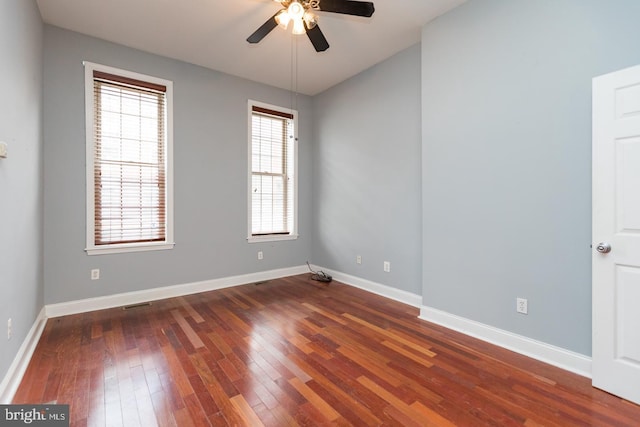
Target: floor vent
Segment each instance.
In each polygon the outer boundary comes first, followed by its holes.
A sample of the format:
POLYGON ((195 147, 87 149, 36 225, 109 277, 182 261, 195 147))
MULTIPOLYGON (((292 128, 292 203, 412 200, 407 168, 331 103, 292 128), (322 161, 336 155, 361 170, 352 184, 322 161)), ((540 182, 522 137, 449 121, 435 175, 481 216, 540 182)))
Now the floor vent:
POLYGON ((264 280, 266 281, 261 281, 253 283, 253 284, 257 286, 258 285, 260 285, 265 284, 269 282, 268 280, 264 280))
POLYGON ((152 305, 151 302, 145 302, 141 303, 124 306, 122 308, 123 310, 127 310, 144 307, 150 306, 152 305))

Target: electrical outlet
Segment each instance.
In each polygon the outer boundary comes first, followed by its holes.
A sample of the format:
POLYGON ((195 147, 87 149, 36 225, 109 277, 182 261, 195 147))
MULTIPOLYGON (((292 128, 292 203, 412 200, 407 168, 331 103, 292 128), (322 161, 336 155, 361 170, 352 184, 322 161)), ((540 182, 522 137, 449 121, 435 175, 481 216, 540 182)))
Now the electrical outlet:
POLYGON ((98 269, 92 269, 91 272, 91 280, 99 280, 100 278, 100 270, 98 269))
POLYGON ((7 340, 10 340, 12 336, 12 320, 10 317, 7 322, 7 340))
POLYGON ((264 259, 263 258, 263 253, 262 251, 258 251, 257 255, 257 259, 260 260, 264 259))
POLYGON ((516 309, 518 313, 524 314, 528 314, 528 300, 524 298, 517 298, 516 301, 516 309))
POLYGON ((362 259, 361 255, 357 255, 356 258, 356 263, 358 264, 362 264, 362 259))
POLYGON ((384 273, 385 272, 390 272, 390 262, 388 261, 384 261, 383 266, 384 273))

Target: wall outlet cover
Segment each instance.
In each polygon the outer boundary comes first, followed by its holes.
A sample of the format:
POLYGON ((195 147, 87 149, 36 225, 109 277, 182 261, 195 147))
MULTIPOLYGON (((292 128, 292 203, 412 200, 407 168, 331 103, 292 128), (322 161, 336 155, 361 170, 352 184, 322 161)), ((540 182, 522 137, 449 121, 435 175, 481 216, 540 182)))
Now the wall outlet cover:
POLYGON ((519 313, 524 314, 528 314, 528 300, 524 298, 517 298, 516 301, 516 311, 519 313))

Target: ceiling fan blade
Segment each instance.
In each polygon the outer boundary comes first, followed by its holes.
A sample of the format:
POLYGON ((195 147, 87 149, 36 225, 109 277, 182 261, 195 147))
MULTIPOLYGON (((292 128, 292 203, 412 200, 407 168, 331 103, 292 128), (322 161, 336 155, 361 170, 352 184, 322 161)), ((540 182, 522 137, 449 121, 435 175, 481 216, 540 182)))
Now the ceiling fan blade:
POLYGON ((278 24, 275 19, 276 16, 279 12, 275 14, 261 26, 250 36, 246 39, 250 43, 258 43, 275 28, 276 28, 278 24))
POLYGON ((306 34, 317 52, 321 52, 326 50, 329 48, 329 44, 324 35, 320 29, 318 25, 316 25, 312 28, 308 28, 305 22, 306 34))
POLYGON ((375 11, 374 4, 371 2, 348 0, 320 0, 319 5, 319 10, 324 11, 358 16, 367 17, 371 17, 375 11))

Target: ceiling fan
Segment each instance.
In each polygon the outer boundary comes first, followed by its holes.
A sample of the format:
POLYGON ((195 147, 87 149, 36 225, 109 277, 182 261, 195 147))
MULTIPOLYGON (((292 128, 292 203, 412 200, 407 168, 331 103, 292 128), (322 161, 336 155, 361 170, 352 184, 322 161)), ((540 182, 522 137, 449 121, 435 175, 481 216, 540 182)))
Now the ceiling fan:
POLYGON ((306 34, 317 52, 326 51, 329 47, 327 40, 317 24, 318 18, 313 11, 320 11, 367 17, 371 17, 375 10, 372 2, 348 0, 273 0, 282 4, 282 8, 246 39, 250 43, 258 43, 278 25, 285 29, 293 22, 293 34, 306 34))

